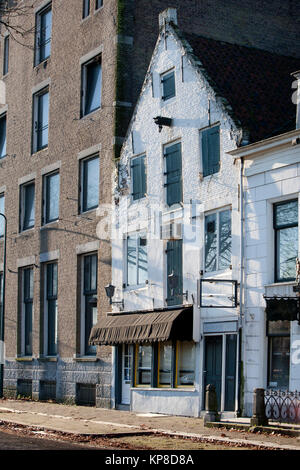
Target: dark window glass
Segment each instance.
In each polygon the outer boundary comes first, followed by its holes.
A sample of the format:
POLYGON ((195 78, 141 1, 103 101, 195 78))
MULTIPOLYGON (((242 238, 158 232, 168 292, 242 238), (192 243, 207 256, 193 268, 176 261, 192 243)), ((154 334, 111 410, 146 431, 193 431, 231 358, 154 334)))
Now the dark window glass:
POLYGON ((89 340, 90 334, 92 327, 96 324, 97 320, 97 267, 98 265, 97 254, 93 254, 84 257, 84 281, 83 290, 85 310, 85 318, 84 316, 85 323, 84 327, 85 345, 85 351, 84 351, 86 355, 92 355, 96 354, 96 346, 89 345, 89 340))
POLYGON ((3 63, 3 75, 5 75, 8 73, 9 59, 9 36, 6 36, 4 39, 4 46, 3 63))
POLYGON ((88 15, 89 17, 90 11, 90 0, 83 0, 83 6, 82 17, 83 19, 87 17, 88 15))
POLYGON ((36 23, 36 66, 40 63, 50 57, 51 51, 51 42, 52 20, 52 11, 50 5, 37 14, 36 23))
POLYGON ((23 296, 24 312, 23 310, 24 318, 24 351, 25 355, 32 356, 32 336, 33 302, 33 268, 27 268, 23 270, 23 296))
POLYGON ((172 71, 162 76, 161 80, 162 84, 162 99, 165 101, 175 96, 176 92, 175 91, 175 76, 174 71, 172 71))
POLYGON ((103 6, 103 0, 96 0, 95 7, 96 10, 103 6))
POLYGON ((100 56, 88 63, 83 65, 82 74, 82 116, 86 115, 101 107, 101 97, 102 75, 100 56))
POLYGON ((182 202, 182 173, 181 150, 181 143, 176 143, 176 144, 166 147, 164 152, 166 173, 165 174, 166 200, 168 205, 171 206, 177 203, 182 202))
POLYGON ((296 259, 298 255, 298 201, 296 200, 286 202, 277 204, 274 207, 274 219, 275 241, 275 280, 277 281, 294 280, 296 276, 296 259))
POLYGON ((33 151, 35 152, 47 147, 48 143, 49 106, 49 93, 48 88, 34 95, 34 120, 33 151))
POLYGON ((48 350, 47 352, 49 356, 57 354, 57 299, 58 277, 57 270, 58 272, 58 266, 56 262, 54 263, 50 263, 46 265, 47 287, 46 302, 47 300, 47 342, 48 350))
POLYGON ((31 184, 27 184, 22 187, 22 195, 23 201, 22 200, 23 219, 21 229, 24 230, 28 229, 34 226, 35 220, 35 187, 34 183, 29 183, 31 184))
POLYGON ((59 215, 59 195, 60 183, 59 172, 45 176, 45 218, 44 223, 48 223, 58 219, 59 215))
POLYGON ((215 126, 207 129, 201 132, 202 138, 202 153, 203 175, 204 177, 218 172, 220 168, 220 130, 219 126, 215 126))
POLYGON ((152 345, 137 345, 137 359, 136 382, 137 385, 150 386, 151 384, 152 362, 152 345))
POLYGON ((84 212, 98 207, 99 201, 99 156, 91 158, 82 161, 82 211, 84 212))
MULTIPOLYGON (((5 198, 4 194, 0 194, 0 213, 5 215, 5 198)), ((5 226, 5 221, 4 217, 0 216, 0 237, 2 237, 4 236, 5 226)))
POLYGON ((159 345, 159 386, 165 386, 172 387, 172 354, 173 350, 172 341, 161 343, 159 345))
POLYGON ((6 130, 7 126, 6 121, 7 123, 6 114, 5 114, 0 117, 0 159, 6 156, 6 135, 7 131, 6 130))
POLYGON ((268 330, 269 360, 268 386, 273 388, 284 389, 288 389, 289 387, 290 354, 290 321, 269 321, 267 326, 268 330))

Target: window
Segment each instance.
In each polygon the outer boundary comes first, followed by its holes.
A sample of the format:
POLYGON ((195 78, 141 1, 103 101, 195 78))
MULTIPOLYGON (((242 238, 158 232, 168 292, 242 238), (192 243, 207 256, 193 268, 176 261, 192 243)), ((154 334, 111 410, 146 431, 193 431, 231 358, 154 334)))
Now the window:
POLYGON ((43 191, 44 189, 43 202, 43 223, 46 224, 56 220, 59 218, 59 199, 60 181, 60 177, 59 172, 55 172, 44 176, 44 186, 43 191))
POLYGON ((181 305, 183 301, 183 285, 182 262, 182 240, 170 240, 167 244, 166 254, 167 256, 167 302, 168 306, 173 305, 181 305))
POLYGON ((219 172, 220 168, 220 126, 214 126, 201 131, 202 151, 202 159, 203 175, 204 177, 219 172))
MULTIPOLYGON (((5 196, 4 194, 0 194, 0 214, 4 214, 5 216, 5 196)), ((4 235, 5 229, 5 221, 4 217, 0 216, 0 237, 1 239, 4 235)))
POLYGON ((103 5, 103 0, 96 0, 95 7, 96 10, 102 7, 103 5))
POLYGON ((9 61, 9 36, 5 36, 4 40, 3 55, 3 75, 5 75, 8 73, 9 61))
POLYGON ((81 161, 81 180, 80 191, 81 195, 80 206, 80 212, 85 212, 94 208, 98 207, 99 201, 99 156, 94 156, 88 158, 81 161))
POLYGON ((208 272, 216 271, 229 268, 231 264, 231 243, 232 239, 231 230, 231 212, 228 208, 228 210, 219 211, 205 216, 205 271, 208 272))
POLYGON ((146 176, 145 161, 146 157, 144 155, 131 159, 131 166, 132 188, 132 196, 133 200, 137 200, 144 197, 146 193, 146 176))
POLYGON ((52 21, 52 13, 51 4, 46 7, 37 13, 36 18, 36 26, 35 49, 35 65, 37 65, 45 60, 50 57, 51 51, 51 43, 52 21))
POLYGON ((135 364, 135 386, 139 387, 167 387, 169 388, 194 386, 195 374, 195 343, 191 341, 179 341, 169 340, 171 341, 149 344, 136 344, 135 349, 136 353, 135 364))
POLYGON ((33 313, 33 267, 29 267, 22 270, 22 355, 28 356, 32 356, 32 335, 33 313))
POLYGON ((137 234, 133 234, 127 237, 127 286, 145 284, 147 280, 148 276, 147 248, 147 239, 146 234, 139 233, 137 234))
POLYGON ((83 19, 89 16, 90 12, 90 0, 83 0, 83 4, 82 17, 83 19))
POLYGON ((0 159, 5 157, 6 155, 6 140, 7 126, 7 122, 6 113, 0 116, 0 159))
POLYGON ((82 117, 100 108, 101 104, 101 97, 102 75, 101 60, 101 56, 98 56, 82 65, 82 69, 81 102, 81 117, 82 117))
POLYGON ((174 71, 171 71, 166 73, 161 76, 162 92, 162 100, 166 101, 171 98, 175 97, 176 92, 175 91, 175 75, 174 71))
POLYGON ((33 97, 33 152, 36 152, 47 147, 48 145, 48 138, 49 104, 49 91, 48 87, 36 93, 33 97))
POLYGON ((34 182, 30 182, 25 184, 20 187, 20 232, 34 227, 35 219, 35 186, 34 182))
POLYGON ((89 345, 89 340, 90 334, 92 327, 96 324, 97 320, 97 271, 98 267, 97 254, 92 254, 83 257, 83 295, 84 311, 83 322, 84 344, 84 355, 92 355, 96 354, 96 346, 89 345))
POLYGON ((267 324, 268 346, 268 386, 273 388, 284 389, 289 389, 290 349, 290 321, 268 321, 267 324))
POLYGON ((174 204, 182 202, 182 173, 181 150, 181 143, 176 143, 171 145, 166 146, 164 150, 165 166, 165 177, 166 197, 166 201, 169 207, 174 204))
POLYGON ((275 244, 275 281, 283 281, 294 280, 296 276, 296 259, 298 255, 298 200, 292 200, 279 203, 274 205, 274 218, 275 244))
POLYGON ((46 294, 45 301, 45 326, 46 354, 49 356, 55 356, 57 353, 57 300, 58 278, 58 267, 57 262, 47 263, 44 267, 45 269, 46 286, 45 290, 46 294))

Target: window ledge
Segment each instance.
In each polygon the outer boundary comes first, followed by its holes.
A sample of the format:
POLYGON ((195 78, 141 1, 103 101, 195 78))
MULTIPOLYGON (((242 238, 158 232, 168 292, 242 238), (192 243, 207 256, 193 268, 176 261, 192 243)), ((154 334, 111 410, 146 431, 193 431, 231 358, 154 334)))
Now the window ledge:
POLYGON ((183 392, 190 392, 194 393, 197 392, 196 388, 192 386, 190 388, 188 387, 169 388, 167 387, 154 387, 156 388, 146 387, 137 386, 135 387, 131 387, 130 390, 135 391, 157 391, 174 392, 178 392, 176 391, 183 392))
POLYGON ((48 57, 44 59, 40 62, 34 65, 34 69, 37 70, 40 68, 47 68, 47 67, 50 62, 51 56, 49 55, 48 57))
POLYGON ((98 357, 90 356, 74 356, 73 359, 74 361, 79 362, 98 362, 99 360, 99 358, 98 357))
POLYGON ((49 146, 45 147, 39 150, 36 150, 32 151, 31 155, 32 157, 37 156, 38 156, 43 152, 48 151, 48 147, 49 146))
POLYGON ((102 106, 100 106, 100 107, 94 110, 89 113, 82 116, 81 115, 79 121, 82 121, 87 120, 93 116, 101 110, 102 110, 102 106))
POLYGON ((17 238, 24 236, 28 236, 33 234, 36 227, 33 227, 23 230, 16 235, 16 239, 17 238))
POLYGON ((61 219, 56 219, 56 220, 46 223, 40 227, 41 232, 43 230, 47 230, 49 227, 49 229, 54 226, 58 225, 58 224, 60 220, 61 219))
POLYGON ((17 356, 15 359, 16 361, 21 362, 30 362, 34 361, 35 358, 32 356, 17 356))
POLYGON ((278 282, 267 284, 264 286, 265 288, 272 287, 287 286, 291 286, 296 285, 296 281, 281 281, 283 282, 278 282))

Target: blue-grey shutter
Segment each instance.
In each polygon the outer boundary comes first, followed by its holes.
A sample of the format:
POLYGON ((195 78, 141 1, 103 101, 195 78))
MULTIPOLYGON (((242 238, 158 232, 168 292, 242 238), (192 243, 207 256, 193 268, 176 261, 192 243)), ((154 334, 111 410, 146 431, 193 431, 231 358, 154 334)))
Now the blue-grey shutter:
POLYGON ((202 131, 202 152, 203 174, 204 177, 218 172, 220 168, 220 137, 219 126, 215 126, 202 131))
POLYGON ((169 281, 169 277, 167 284, 167 301, 168 305, 181 305, 182 303, 183 278, 182 271, 182 240, 172 240, 167 243, 167 277, 173 273, 178 277, 178 283, 176 287, 172 290, 169 281))
POLYGON ((162 77, 162 81, 163 93, 162 99, 165 100, 169 99, 175 96, 175 76, 174 72, 170 72, 162 77))
POLYGON ((145 160, 145 156, 141 156, 143 157, 134 158, 131 163, 132 186, 132 195, 134 201, 141 198, 145 196, 146 190, 146 181, 145 160))
POLYGON ((166 169, 166 181, 165 185, 167 189, 166 199, 169 206, 177 203, 182 202, 182 175, 181 152, 181 144, 177 143, 165 149, 166 169))

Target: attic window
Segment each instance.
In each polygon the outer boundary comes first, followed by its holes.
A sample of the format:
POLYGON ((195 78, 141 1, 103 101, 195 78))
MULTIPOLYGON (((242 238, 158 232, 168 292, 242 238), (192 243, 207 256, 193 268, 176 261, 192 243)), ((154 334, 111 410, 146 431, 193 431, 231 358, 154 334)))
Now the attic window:
POLYGON ((170 99, 176 96, 175 87, 175 75, 174 70, 173 70, 161 75, 162 93, 162 100, 165 101, 170 99))

